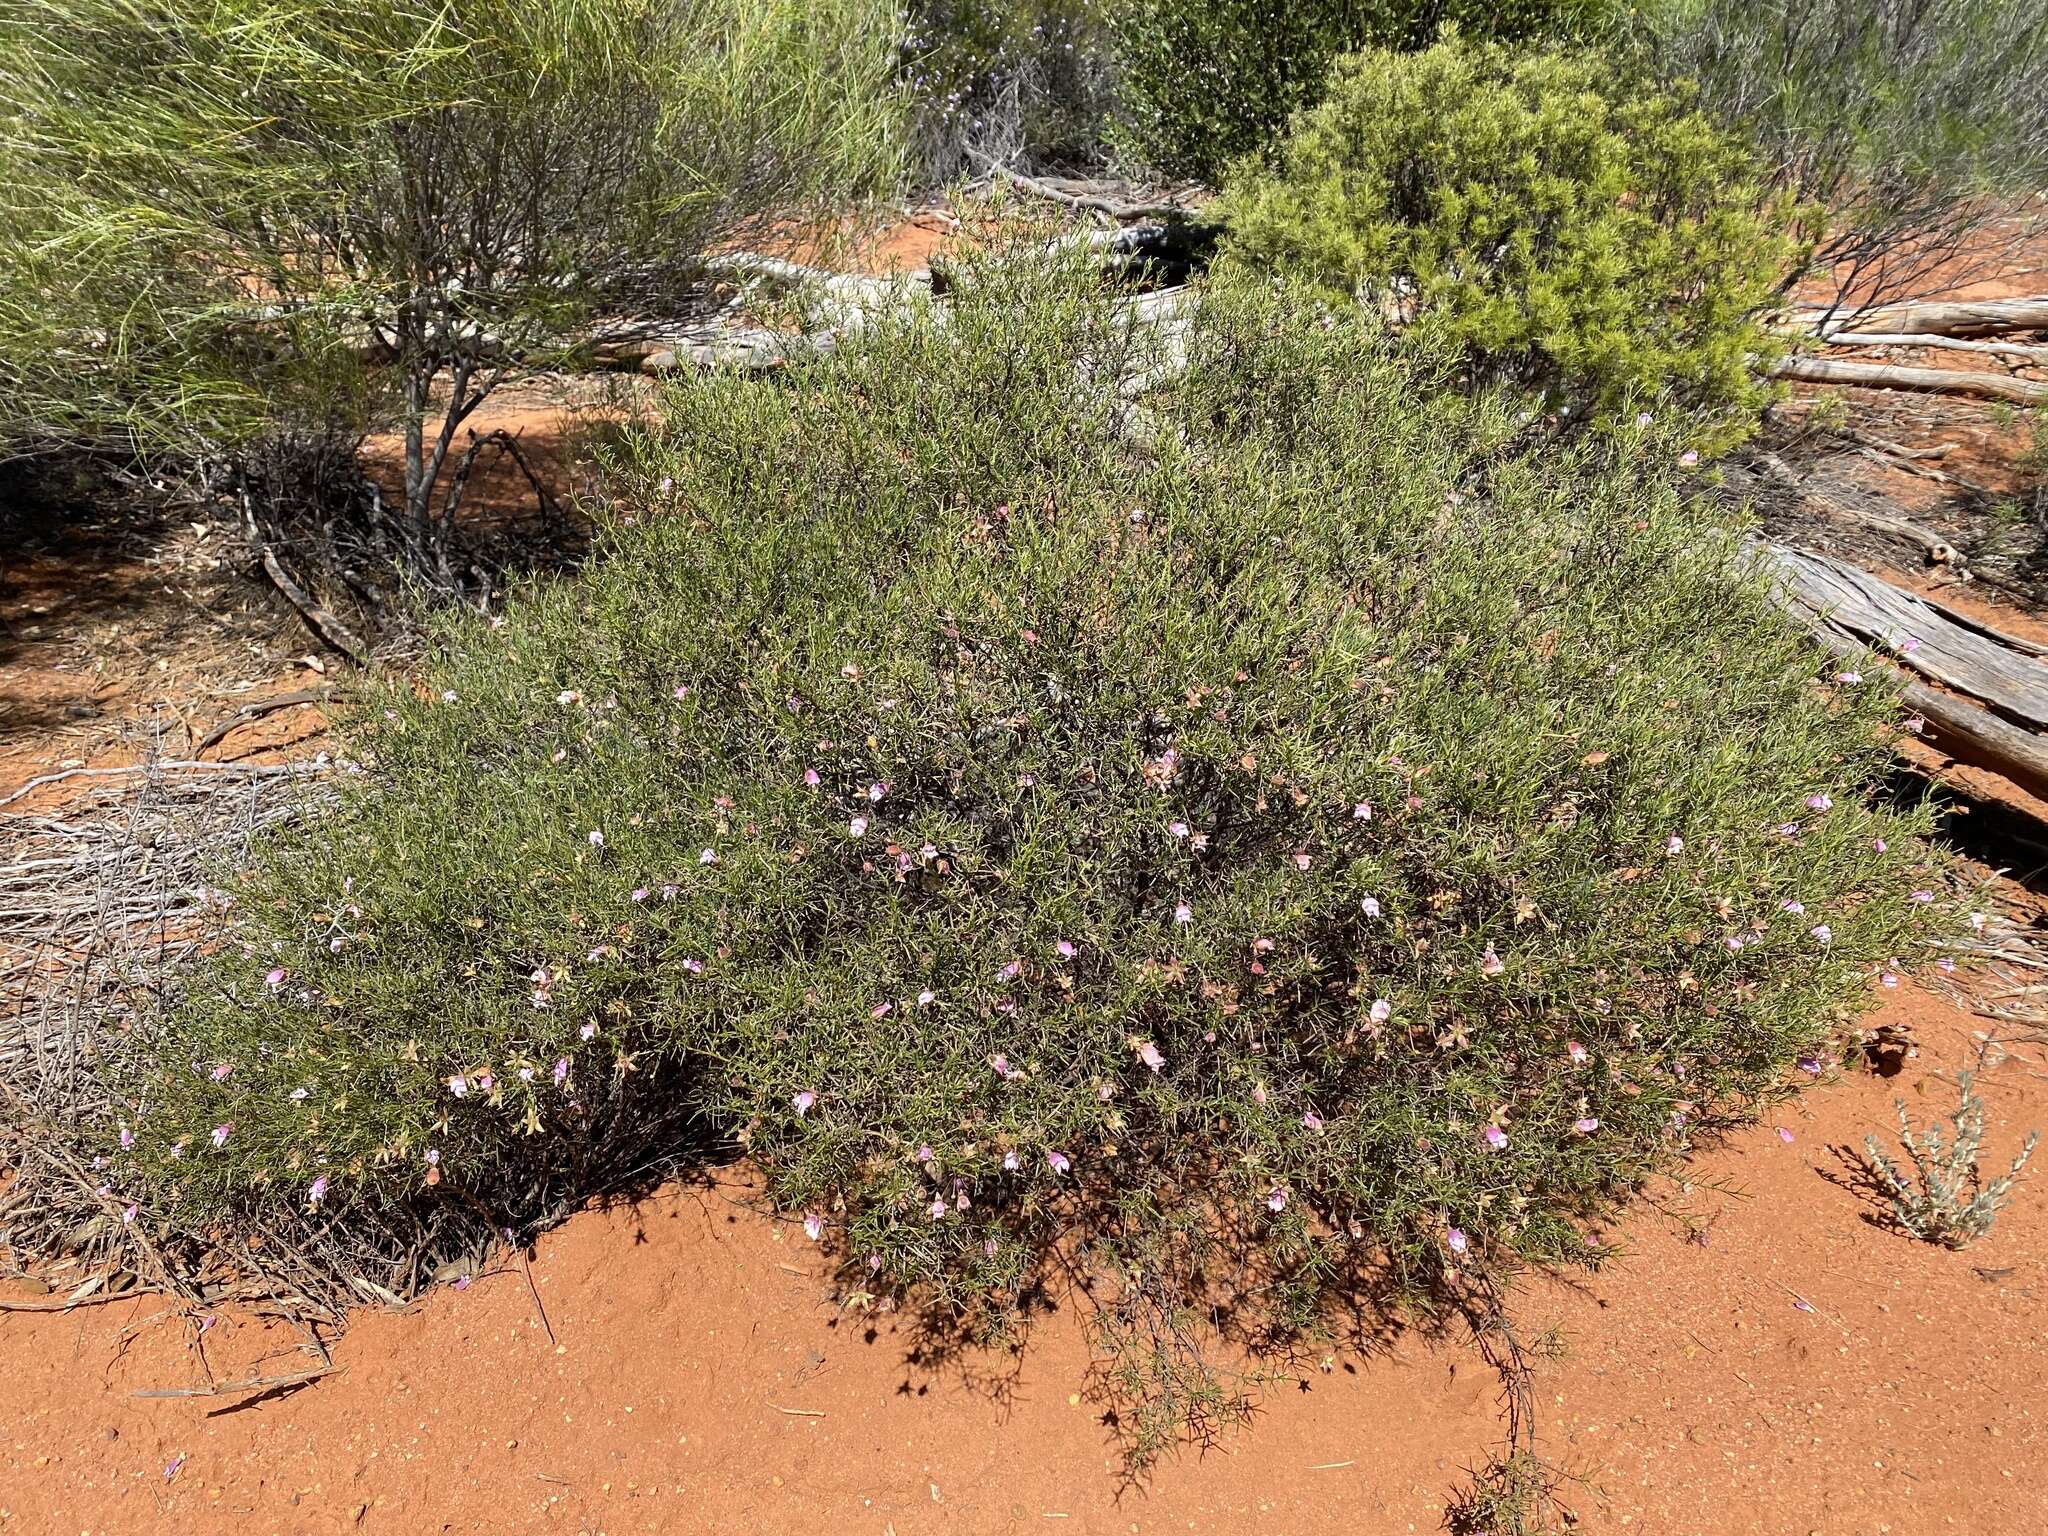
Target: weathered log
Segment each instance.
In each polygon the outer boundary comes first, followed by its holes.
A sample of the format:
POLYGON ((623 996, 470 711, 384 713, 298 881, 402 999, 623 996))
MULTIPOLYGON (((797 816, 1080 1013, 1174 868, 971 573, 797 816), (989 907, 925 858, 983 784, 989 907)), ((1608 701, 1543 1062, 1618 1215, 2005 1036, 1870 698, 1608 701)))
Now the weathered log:
POLYGON ((968 153, 992 174, 1020 191, 1074 210, 1097 213, 1120 222, 1145 219, 1178 218, 1188 211, 1175 202, 1122 202, 1103 197, 1070 193, 1012 169, 971 148, 968 153))
POLYGON ((1954 758, 1992 770, 2034 795, 2048 799, 2048 675, 2042 647, 1998 631, 1941 604, 1910 594, 1843 562, 1769 543, 1760 546, 1781 576, 1779 601, 1829 649, 1864 666, 1881 666, 1904 679, 1904 704, 1927 723, 1929 738, 1954 758), (1913 672, 1944 685, 1936 689, 1912 676, 1913 672), (1888 659, 1873 658, 1872 648, 1888 653, 1888 659))
POLYGON ((1971 398, 2002 400, 2019 404, 2048 404, 2048 382, 2030 382, 2002 375, 1868 363, 1838 359, 1793 356, 1778 360, 1768 368, 1769 375, 1805 382, 1842 384, 1851 386, 1956 395, 1971 398))
POLYGON ((1831 333, 1824 339, 1829 347, 1856 349, 1906 348, 1944 350, 2019 359, 2025 365, 2048 360, 2048 347, 1964 339, 1933 335, 1876 333, 1858 330, 1831 333))
POLYGON ((2048 294, 2007 299, 1945 302, 1906 302, 1878 307, 1863 312, 1810 309, 1794 313, 1793 319, 1808 334, 1826 336, 1835 331, 1855 330, 1900 335, 1908 334, 1959 337, 1975 337, 2033 330, 2048 330, 2048 294))

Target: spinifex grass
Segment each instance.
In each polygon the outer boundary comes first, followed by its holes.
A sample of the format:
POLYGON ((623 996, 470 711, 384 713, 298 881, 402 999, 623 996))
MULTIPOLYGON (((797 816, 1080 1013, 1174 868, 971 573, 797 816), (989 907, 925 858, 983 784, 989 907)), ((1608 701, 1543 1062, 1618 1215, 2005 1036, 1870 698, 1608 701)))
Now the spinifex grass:
POLYGON ((1148 1447, 1207 1390, 1184 1346, 1193 1310, 1251 1276, 1228 1321, 1270 1341, 1311 1329, 1370 1271, 1420 1288, 1463 1269, 1595 1257, 1583 1226, 1706 1128, 1746 1115, 1856 1002, 1930 909, 1911 900, 1916 825, 1870 803, 1891 699, 1845 683, 1775 615, 1719 513, 1684 496, 1679 444, 1651 436, 1564 447, 1516 396, 1453 394, 1448 368, 1386 341, 1368 318, 1267 286, 1215 293, 1190 343, 1192 367, 1133 437, 1118 382, 1132 340, 1085 276, 1008 266, 965 279, 943 323, 913 309, 777 381, 684 379, 614 465, 623 515, 583 578, 524 590, 500 620, 452 619, 419 682, 364 699, 350 734, 370 767, 331 816, 270 846, 241 889, 241 946, 199 978, 110 1158, 150 1222, 226 1221, 258 1204, 326 1222, 425 1201, 525 1210, 536 1175, 596 1180, 657 1117, 687 1112, 751 1150, 775 1199, 870 1291, 901 1287, 941 1317, 1000 1332, 1059 1255, 1116 1275, 1108 1318, 1154 1391, 1148 1447))

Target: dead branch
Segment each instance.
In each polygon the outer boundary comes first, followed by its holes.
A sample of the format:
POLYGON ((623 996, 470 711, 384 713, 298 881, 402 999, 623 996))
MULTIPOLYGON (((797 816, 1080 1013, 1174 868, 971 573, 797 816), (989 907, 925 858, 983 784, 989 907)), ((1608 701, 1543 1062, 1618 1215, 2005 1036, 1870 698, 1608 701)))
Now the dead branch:
POLYGON ((343 1371, 346 1366, 330 1364, 318 1368, 290 1375, 271 1377, 254 1377, 201 1387, 174 1388, 137 1390, 130 1395, 139 1399, 187 1399, 270 1392, 306 1384, 343 1371))
POLYGON ((1850 330, 1897 335, 1933 335, 1965 338, 2035 330, 2048 330, 2048 294, 2010 299, 1945 302, 1911 301, 1877 307, 1833 322, 1832 316, 1845 313, 1835 309, 1810 309, 1794 312, 1790 320, 1804 333, 1826 338, 1838 331, 1850 330))
POLYGON ((1817 357, 1785 357, 1768 366, 1768 375, 1805 382, 1954 395, 1972 398, 1999 400, 2026 405, 2048 403, 2048 382, 2030 382, 2002 375, 1927 368, 1917 368, 1817 357))
POLYGON ((1882 349, 1887 348, 1928 348, 2017 358, 2027 362, 2048 361, 2048 347, 1971 340, 1934 335, 1888 334, 1857 331, 1830 333, 1825 339, 1829 347, 1882 349))
POLYGON ((245 705, 217 724, 191 748, 195 754, 205 751, 242 726, 274 712, 304 704, 327 703, 334 695, 333 687, 324 685, 277 695, 245 705))
POLYGON ((1128 203, 1097 196, 1078 195, 1064 191, 1001 164, 985 154, 970 148, 968 156, 979 161, 993 174, 1020 191, 1074 210, 1095 213, 1119 222, 1185 216, 1187 209, 1175 202, 1128 203))

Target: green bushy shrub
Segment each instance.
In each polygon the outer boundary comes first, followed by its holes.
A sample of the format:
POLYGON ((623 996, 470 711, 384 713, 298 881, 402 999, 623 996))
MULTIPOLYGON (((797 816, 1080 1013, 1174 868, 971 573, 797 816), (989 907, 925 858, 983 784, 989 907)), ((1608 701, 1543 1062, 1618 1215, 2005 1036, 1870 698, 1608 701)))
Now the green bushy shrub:
POLYGON ((1603 57, 1554 51, 1526 53, 1450 40, 1413 56, 1378 50, 1341 61, 1326 99, 1298 120, 1271 173, 1256 159, 1236 170, 1225 193, 1226 251, 1243 264, 1300 271, 1333 293, 1358 295, 1463 352, 1481 374, 1558 388, 1566 404, 1609 416, 1667 394, 1698 413, 1705 448, 1744 436, 1768 394, 1755 366, 1773 347, 1756 316, 1799 260, 1791 207, 1763 187, 1749 152, 1675 97, 1622 81, 1603 57))
POLYGON ((1121 0, 1112 10, 1126 146, 1135 158, 1164 172, 1214 182, 1232 159, 1265 146, 1296 111, 1318 100, 1337 56, 1365 48, 1415 49, 1425 46, 1448 24, 1473 37, 1515 40, 1585 35, 1603 27, 1612 8, 1605 0, 1219 0, 1121 0))
POLYGON ((860 1289, 904 1288, 962 1326, 999 1333, 1064 1261, 1117 1276, 1102 1292, 1142 1452, 1210 1399, 1178 1347, 1191 1307, 1224 1305, 1262 1340, 1306 1330, 1371 1275, 1422 1287, 1462 1268, 1597 1257, 1583 1227, 1705 1128, 1745 1116, 1858 1000, 1931 909, 1911 899, 1916 825, 1868 801, 1893 700, 1842 681, 1776 615, 1720 513, 1681 494, 1675 445, 1649 435, 1558 446, 1512 393, 1450 391, 1451 364, 1389 341, 1369 314, 1267 283, 1218 289, 1189 337, 1190 369, 1134 445, 1118 381, 1136 338, 1087 278, 999 267, 964 280, 945 318, 881 317, 841 351, 776 379, 684 378, 614 465, 626 513, 582 578, 525 590, 499 621, 451 617, 424 675, 362 702, 340 808, 270 846, 237 892, 238 940, 191 988, 136 1096, 108 1179, 148 1223, 223 1221, 258 1208, 327 1227, 470 1200, 505 1219, 695 1124, 751 1149, 781 1210, 804 1219, 860 1289))

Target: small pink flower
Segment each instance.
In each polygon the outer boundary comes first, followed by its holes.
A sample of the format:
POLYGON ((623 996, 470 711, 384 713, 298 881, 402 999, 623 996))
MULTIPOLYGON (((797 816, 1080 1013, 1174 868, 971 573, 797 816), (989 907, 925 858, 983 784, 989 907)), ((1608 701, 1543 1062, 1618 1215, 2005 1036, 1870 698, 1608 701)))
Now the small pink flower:
POLYGON ((1955 966, 1954 959, 1947 957, 1941 957, 1935 964, 1945 973, 1953 973, 1955 966))
POLYGON ((636 904, 645 902, 651 893, 647 887, 637 887, 629 894, 629 900, 636 904))
POLYGON ((469 1090, 468 1080, 463 1076, 458 1074, 450 1076, 447 1080, 447 1085, 450 1092, 456 1098, 466 1097, 469 1090))
POLYGON ((1289 1193, 1285 1185, 1275 1185, 1269 1191, 1264 1201, 1269 1211, 1276 1213, 1284 1211, 1289 1199, 1289 1193))
POLYGON ((1190 829, 1185 822, 1176 820, 1168 824, 1168 829, 1171 835, 1177 840, 1186 839, 1189 835, 1190 829))
POLYGON ((867 797, 871 803, 879 803, 884 797, 887 791, 887 786, 880 782, 870 783, 867 792, 867 797))
POLYGON ((824 1228, 824 1221, 822 1216, 815 1212, 806 1214, 803 1220, 803 1229, 806 1235, 811 1241, 815 1242, 821 1239, 824 1228))
POLYGON ((1860 684, 1863 680, 1862 675, 1858 672, 1851 670, 1846 670, 1835 673, 1833 678, 1838 684, 1847 685, 1853 685, 1860 684))
MULTIPOLYGON (((1635 426, 1639 429, 1648 428, 1652 423, 1653 418, 1650 412, 1639 412, 1635 418, 1635 426)), ((1463 1251, 1461 1246, 1458 1251, 1463 1251)))
POLYGON ((216 1083, 224 1082, 233 1071, 233 1065, 229 1063, 220 1063, 213 1067, 210 1074, 211 1080, 216 1083))
POLYGON ((1373 1000, 1368 1010, 1368 1016, 1371 1022, 1382 1025, 1390 1019, 1392 1010, 1390 1001, 1383 998, 1373 1000))
POLYGON ((814 768, 806 768, 803 775, 803 782, 807 787, 816 788, 820 783, 820 777, 814 768))
POLYGON ((592 1040, 598 1031, 595 1022, 585 1022, 579 1029, 579 1038, 586 1042, 592 1040))
POLYGON ((988 1057, 990 1067, 997 1075, 1006 1079, 1010 1076, 1013 1069, 1006 1055, 998 1053, 988 1057))
POLYGON ((552 1069, 552 1080, 558 1088, 564 1084, 569 1073, 569 1064, 566 1058, 558 1058, 552 1069))
POLYGON ((1371 820, 1373 813, 1372 807, 1369 802, 1359 802, 1353 808, 1351 817, 1355 820, 1371 820))
POLYGON ((1069 1160, 1063 1153, 1048 1150, 1047 1155, 1048 1166, 1055 1175, 1064 1175, 1069 1171, 1070 1165, 1069 1160))
POLYGON ((935 1000, 935 994, 929 990, 921 990, 917 996, 917 1003, 921 1006, 930 1006, 935 1000))
POLYGON ((328 1187, 328 1180, 324 1174, 315 1178, 308 1190, 307 1197, 309 1206, 318 1206, 323 1200, 328 1187))
POLYGON ((1796 1064, 1799 1071, 1811 1077, 1818 1077, 1823 1072, 1823 1063, 1818 1057, 1809 1055, 1799 1058, 1796 1064))
POLYGON ((131 1203, 125 1207, 121 1218, 124 1225, 132 1224, 136 1219, 138 1212, 138 1205, 131 1203))
POLYGON ((707 866, 714 865, 719 862, 719 855, 713 848, 705 847, 700 852, 698 860, 699 866, 707 866))
POLYGON ((1576 1133, 1582 1135, 1589 1135, 1598 1129, 1600 1123, 1597 1117, 1581 1117, 1575 1122, 1573 1128, 1576 1133))
POLYGON ((1013 1172, 1018 1170, 1021 1165, 1019 1154, 1013 1150, 1005 1153, 1001 1161, 1001 1165, 1004 1170, 1013 1172))
POLYGON ((1781 910, 1787 913, 1795 915, 1803 915, 1806 909, 1802 903, 1793 899, 1787 899, 1781 902, 1781 910))
POLYGON ((276 992, 282 988, 287 978, 287 972, 281 968, 274 968, 267 973, 265 979, 267 985, 271 991, 276 992))
POLYGON ((1319 1133, 1325 1129, 1325 1123, 1321 1117, 1312 1110, 1303 1114, 1301 1122, 1304 1128, 1312 1132, 1319 1133))
POLYGON ((892 1011, 893 1005, 887 1002, 876 1004, 871 1010, 871 1018, 879 1020, 885 1017, 892 1011))
POLYGON ((1819 812, 1824 812, 1832 808, 1833 802, 1830 796, 1822 792, 1808 796, 1804 802, 1807 808, 1819 812))
POLYGON ((1462 1254, 1468 1250, 1469 1241, 1465 1232, 1458 1228, 1452 1226, 1446 1234, 1446 1244, 1453 1253, 1462 1254))
POLYGON ((1795 1141, 1794 1133, 1788 1127, 1780 1126, 1776 1128, 1776 1133, 1781 1142, 1789 1144, 1795 1141))
POLYGON ((1818 924, 1809 930, 1812 936, 1823 946, 1830 945, 1832 938, 1832 932, 1830 926, 1826 924, 1818 924))
POLYGON ((866 833, 869 824, 867 818, 860 816, 856 816, 849 822, 849 835, 855 838, 861 837, 866 833))
POLYGON ((929 1209, 929 1214, 932 1220, 944 1219, 948 1212, 947 1203, 943 1195, 935 1196, 929 1209))
POLYGON ((231 1124, 225 1123, 215 1127, 211 1133, 211 1143, 217 1149, 224 1147, 228 1140, 231 1130, 231 1124))
POLYGON ((1174 921, 1177 925, 1186 925, 1192 923, 1193 915, 1190 905, 1184 901, 1175 906, 1173 915, 1174 921))
POLYGON ((1006 982, 1016 979, 1021 974, 1021 963, 1013 960, 1000 968, 997 974, 998 980, 1006 982))
POLYGON ((1509 1138, 1502 1128, 1494 1124, 1488 1124, 1482 1132, 1482 1139, 1492 1148, 1496 1150, 1504 1149, 1509 1143, 1509 1138))
POLYGON ((1361 898, 1360 907, 1362 913, 1369 918, 1377 919, 1383 914, 1380 902, 1373 895, 1367 895, 1361 898))
POLYGON ((1885 839, 1881 836, 1873 839, 1873 847, 1874 851, 1881 853, 1885 852, 1887 847, 1885 839))
POLYGON ((1880 974, 1880 985, 1887 989, 1896 989, 1899 985, 1899 976, 1895 973, 1888 970, 1880 974))
POLYGON ((494 1075, 487 1071, 479 1074, 476 1079, 476 1085, 480 1091, 488 1093, 495 1087, 494 1075))
POLYGON ((1494 945, 1489 941, 1481 959, 1480 968, 1485 975, 1494 976, 1502 974, 1505 969, 1504 963, 1498 956, 1494 945))
POLYGON ((568 706, 582 701, 582 695, 579 691, 566 689, 559 692, 556 697, 556 703, 561 706, 568 706))
POLYGON ((1312 856, 1306 852, 1296 852, 1291 855, 1291 861, 1300 872, 1307 872, 1312 866, 1312 856))
POLYGON ((132 1150, 135 1144, 135 1138, 131 1130, 123 1123, 119 1129, 119 1145, 124 1150, 132 1150))
POLYGON ((1930 890, 1913 890, 1909 895, 1908 900, 1916 904, 1925 904, 1932 903, 1935 899, 1934 893, 1930 890))
POLYGON ((1165 1066, 1165 1057, 1151 1041, 1141 1041, 1136 1044, 1136 1053, 1143 1064, 1156 1074, 1165 1066))
POLYGON ((1984 931, 1987 920, 1985 914, 1978 912, 1971 912, 1967 918, 1972 931, 1980 934, 1984 931))
POLYGON ((588 835, 587 840, 592 847, 600 849, 605 846, 605 838, 602 831, 593 829, 588 835))
POLYGON ((803 1090, 794 1095, 791 1102, 800 1119, 817 1103, 817 1095, 812 1090, 803 1090))
POLYGON ((424 1154, 424 1161, 431 1167, 438 1167, 441 1161, 441 1154, 438 1148, 428 1148, 424 1154))
POLYGON ((701 960, 694 958, 684 958, 681 962, 684 969, 693 975, 703 975, 704 965, 701 960))
POLYGON ((447 689, 442 692, 440 696, 443 702, 448 703, 453 703, 458 701, 458 695, 456 691, 452 689, 447 689))
POLYGON ((1569 1040, 1566 1046, 1566 1052, 1569 1059, 1574 1066, 1583 1066, 1590 1060, 1586 1046, 1575 1040, 1569 1040))
POLYGON ((1056 952, 1061 958, 1070 960, 1075 958, 1077 952, 1076 947, 1071 941, 1064 938, 1056 941, 1054 948, 1056 952))
POLYGON ((1689 449, 1680 455, 1678 463, 1685 467, 1693 467, 1699 463, 1699 455, 1697 451, 1689 449))

